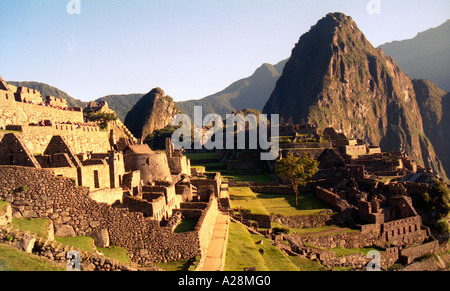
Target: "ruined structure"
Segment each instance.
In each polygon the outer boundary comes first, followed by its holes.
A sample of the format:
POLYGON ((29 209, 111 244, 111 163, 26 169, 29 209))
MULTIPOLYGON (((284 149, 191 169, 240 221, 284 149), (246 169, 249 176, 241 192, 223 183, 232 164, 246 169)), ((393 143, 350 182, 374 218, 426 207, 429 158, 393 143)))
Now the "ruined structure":
MULTIPOLYGON (((154 152, 147 145, 141 144, 120 121, 109 122, 107 130, 100 130, 96 123, 85 121, 81 108, 68 108, 65 101, 48 95, 44 100, 38 91, 10 86, 0 78, 0 170, 1 174, 0 189, 0 199, 10 203, 13 217, 44 218, 51 220, 58 235, 86 235, 96 237, 99 233, 109 238, 111 244, 124 247, 133 261, 140 264, 187 259, 204 254, 207 249, 218 210, 217 200, 220 193, 220 175, 196 183, 194 178, 191 182, 190 161, 179 151, 175 151, 169 139, 166 144, 166 151, 154 152), (199 222, 194 231, 176 234, 172 231, 181 220, 184 215, 199 222)), ((106 102, 97 103, 91 102, 85 110, 112 113, 106 102)))

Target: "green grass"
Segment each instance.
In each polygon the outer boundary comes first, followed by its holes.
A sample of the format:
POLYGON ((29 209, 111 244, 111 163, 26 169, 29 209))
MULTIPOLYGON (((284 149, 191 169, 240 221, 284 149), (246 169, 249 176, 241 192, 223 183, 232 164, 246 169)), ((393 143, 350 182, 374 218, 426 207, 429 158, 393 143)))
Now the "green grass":
POLYGON ((229 228, 227 251, 224 271, 243 271, 244 268, 252 267, 256 267, 257 271, 269 271, 269 268, 265 264, 264 260, 256 247, 253 239, 250 234, 244 226, 240 224, 234 223, 230 223, 229 228))
POLYGON ((177 261, 162 263, 154 263, 156 266, 166 271, 188 271, 191 266, 191 264, 190 260, 180 260, 182 261, 177 261))
POLYGON ((194 219, 182 219, 181 221, 176 227, 173 232, 176 233, 180 233, 194 231, 197 224, 198 220, 194 219))
POLYGON ((269 213, 259 200, 256 195, 250 188, 246 187, 229 187, 230 201, 230 205, 232 209, 236 209, 247 210, 254 214, 260 214, 269 215, 269 213))
POLYGON ((295 194, 274 194, 256 193, 258 200, 266 209, 270 213, 275 215, 288 216, 318 215, 321 210, 328 209, 331 207, 319 199, 312 193, 299 193, 298 198, 298 206, 295 206, 295 194))
POLYGON ((348 249, 340 247, 336 247, 336 248, 329 249, 327 250, 332 251, 335 253, 336 257, 339 257, 353 254, 360 253, 361 253, 366 256, 370 251, 375 250, 381 252, 382 250, 375 248, 371 247, 357 248, 348 249))
POLYGON ((324 266, 319 262, 315 260, 311 260, 298 256, 288 256, 289 259, 299 270, 304 271, 328 271, 329 269, 324 266))
POLYGON ((244 268, 255 267, 257 271, 299 271, 299 269, 280 249, 275 246, 273 246, 270 240, 262 236, 250 234, 243 225, 235 223, 230 223, 229 235, 227 248, 227 252, 225 266, 225 271, 242 271, 244 268), (258 250, 263 249, 264 251, 264 255, 258 250), (264 242, 261 245, 256 243, 260 241, 264 242))
POLYGON ((0 244, 0 271, 66 271, 66 266, 62 265, 59 265, 44 258, 40 258, 34 255, 26 253, 10 246, 0 244))
POLYGON ((215 152, 213 153, 197 153, 183 154, 192 161, 213 159, 217 159, 218 157, 216 153, 215 152))
POLYGON ((269 177, 264 174, 252 174, 246 175, 238 174, 234 174, 230 171, 224 171, 220 170, 221 173, 224 180, 224 181, 229 182, 273 182, 273 179, 269 177))
POLYGON ((48 235, 47 230, 50 222, 51 221, 47 219, 36 218, 32 219, 12 219, 12 226, 22 231, 27 231, 31 233, 34 233, 40 236, 44 237, 48 237, 48 235))
POLYGON ((294 194, 277 194, 255 193, 248 187, 229 187, 231 209, 235 209, 239 208, 247 210, 254 214, 257 214, 289 216, 318 215, 321 210, 329 209, 329 206, 324 202, 311 193, 300 193, 298 197, 298 206, 295 206, 295 199, 294 194))
POLYGON ((96 249, 93 238, 85 236, 76 236, 74 237, 55 237, 55 240, 63 244, 77 248, 81 250, 82 251, 95 252, 96 249))
POLYGON ((263 258, 265 264, 270 271, 299 271, 296 265, 292 263, 292 261, 277 247, 272 245, 272 243, 269 239, 255 234, 251 234, 252 238, 255 243, 261 241, 262 241, 262 244, 254 244, 259 249, 260 248, 264 250, 264 254, 260 256, 263 258))
POLYGON ((316 197, 311 193, 303 193, 299 194, 297 208, 295 205, 295 198, 293 194, 271 194, 255 193, 248 187, 229 187, 231 208, 235 209, 239 207, 250 211, 255 214, 269 214, 285 216, 317 215, 321 210, 328 209, 328 205, 316 197))
POLYGON ((108 248, 97 248, 98 251, 104 254, 104 256, 125 264, 129 264, 130 263, 130 259, 128 256, 126 249, 116 246, 111 246, 108 248))

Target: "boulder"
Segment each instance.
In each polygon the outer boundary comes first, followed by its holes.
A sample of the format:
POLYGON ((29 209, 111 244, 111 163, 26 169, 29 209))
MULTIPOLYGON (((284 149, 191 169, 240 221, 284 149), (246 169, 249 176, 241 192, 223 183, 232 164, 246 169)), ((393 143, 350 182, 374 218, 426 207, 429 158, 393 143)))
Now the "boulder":
POLYGON ((33 235, 29 234, 25 234, 23 238, 19 241, 21 249, 28 253, 32 253, 36 239, 33 235))
POLYGON ((56 227, 56 231, 54 235, 54 236, 59 237, 72 237, 76 235, 76 234, 72 226, 68 225, 61 225, 56 227))
POLYGON ((6 225, 12 222, 12 209, 10 204, 8 203, 1 207, 0 210, 0 226, 6 225))
POLYGON ((110 245, 109 233, 107 229, 103 229, 93 234, 94 243, 96 247, 105 248, 109 247, 110 245))

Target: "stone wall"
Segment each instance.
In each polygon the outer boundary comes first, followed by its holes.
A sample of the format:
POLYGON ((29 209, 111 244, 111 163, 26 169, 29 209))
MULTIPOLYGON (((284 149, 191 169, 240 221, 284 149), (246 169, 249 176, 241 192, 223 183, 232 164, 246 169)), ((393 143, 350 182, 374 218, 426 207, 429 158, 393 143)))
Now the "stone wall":
MULTIPOLYGON (((83 271, 136 271, 138 269, 119 262, 113 259, 106 258, 100 254, 86 251, 82 251, 55 241, 53 239, 41 237, 35 235, 31 235, 27 232, 20 231, 9 226, 0 226, 0 241, 18 249, 26 251, 27 249, 35 255, 45 258, 59 264, 63 268, 67 268, 69 264, 69 258, 75 254, 79 254, 81 262, 79 268, 83 271)), ((147 266, 146 270, 152 270, 159 271, 160 269, 155 266, 147 266)), ((69 265, 73 268, 77 268, 79 266, 69 265)))
POLYGON ((437 240, 436 241, 432 241, 421 245, 415 246, 409 248, 403 249, 401 251, 400 259, 403 264, 409 264, 414 261, 414 260, 423 256, 427 254, 431 254, 437 252, 439 249, 439 244, 437 240))
POLYGON ((117 245, 125 248, 133 262, 141 263, 171 261, 191 258, 201 254, 201 250, 205 249, 209 243, 208 237, 211 233, 217 213, 217 200, 213 199, 210 203, 210 207, 203 212, 195 231, 175 234, 169 229, 161 228, 158 221, 144 219, 143 213, 129 213, 126 209, 114 208, 106 204, 96 202, 90 198, 88 187, 77 187, 73 179, 55 176, 52 171, 24 167, 0 166, 0 176, 4 179, 0 180, 0 199, 8 202, 12 205, 13 215, 31 218, 37 217, 51 219, 56 229, 64 225, 69 228, 77 235, 90 235, 102 229, 108 229, 111 245, 117 245))
POLYGON ((343 223, 343 219, 341 215, 337 213, 332 214, 314 215, 292 216, 287 216, 277 217, 279 216, 272 217, 272 221, 278 221, 285 225, 289 227, 298 228, 300 227, 305 228, 311 228, 324 226, 329 225, 337 225, 343 223))
POLYGON ((70 121, 73 123, 83 123, 83 113, 79 110, 65 110, 28 103, 11 101, 0 97, 0 127, 4 128, 8 125, 28 125, 31 123, 39 124, 41 121, 48 120, 53 123, 70 121))
POLYGON ((293 194, 294 192, 291 185, 249 185, 252 191, 256 193, 278 194, 293 194))
MULTIPOLYGON (((15 133, 31 153, 36 154, 43 154, 50 141, 54 135, 58 135, 62 136, 72 150, 76 153, 83 153, 92 151, 97 152, 107 152, 111 150, 111 148, 108 137, 108 132, 99 130, 97 126, 82 126, 68 125, 36 126, 21 126, 19 130, 15 133)), ((0 141, 3 136, 6 133, 0 133, 0 141)))
POLYGON ((218 203, 217 198, 211 194, 209 203, 207 208, 203 211, 203 215, 202 215, 197 223, 195 231, 198 232, 198 235, 201 255, 202 257, 199 264, 202 265, 206 257, 206 255, 212 236, 213 231, 215 226, 216 219, 219 212, 218 203))
POLYGON ((426 240, 429 235, 428 230, 422 226, 422 221, 420 216, 414 216, 396 220, 384 223, 383 228, 385 239, 392 245, 400 246, 404 245, 419 244, 426 240))
POLYGON ((141 154, 127 153, 124 155, 125 165, 125 171, 127 172, 140 170, 141 174, 141 179, 144 185, 150 183, 150 184, 155 180, 163 180, 167 181, 172 182, 172 178, 166 154, 164 153, 145 153, 141 154))
POLYGON ((360 231, 353 231, 349 232, 341 233, 331 235, 317 236, 308 236, 302 237, 303 242, 320 248, 333 248, 337 247, 348 248, 362 248, 368 246, 384 246, 384 242, 381 242, 379 238, 378 233, 364 233, 360 231))
POLYGON ((335 208, 340 212, 342 212, 347 209, 351 207, 346 200, 342 199, 336 194, 330 191, 320 187, 316 187, 316 196, 321 199, 328 204, 335 208))
POLYGON ((105 203, 109 205, 119 202, 120 204, 123 200, 123 189, 121 188, 104 188, 106 189, 91 190, 89 193, 89 197, 95 201, 99 203, 105 203))

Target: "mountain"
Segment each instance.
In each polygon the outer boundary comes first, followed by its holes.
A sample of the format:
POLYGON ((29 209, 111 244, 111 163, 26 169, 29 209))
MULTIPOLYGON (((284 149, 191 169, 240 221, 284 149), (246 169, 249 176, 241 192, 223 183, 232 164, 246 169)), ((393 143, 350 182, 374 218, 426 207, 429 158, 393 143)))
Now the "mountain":
POLYGON ((178 113, 179 111, 175 104, 170 96, 166 96, 164 92, 161 88, 154 88, 147 94, 142 97, 133 107, 126 116, 124 122, 125 125, 136 138, 145 138, 153 133, 155 130, 162 129, 171 124, 172 117, 178 113))
POLYGON ((420 110, 423 122, 425 134, 431 141, 438 156, 441 160, 444 168, 449 174, 450 170, 450 156, 448 153, 448 146, 450 143, 450 94, 441 89, 435 84, 427 80, 415 80, 413 82, 414 89, 416 93, 416 97, 420 110))
POLYGON ((87 103, 69 96, 67 93, 59 89, 44 83, 28 81, 16 82, 18 81, 8 81, 7 83, 14 86, 19 87, 26 87, 32 89, 38 90, 43 97, 48 96, 52 96, 63 99, 67 100, 68 106, 71 107, 79 107, 84 108, 87 103))
POLYGON ((192 100, 176 103, 177 107, 184 113, 188 114, 192 118, 193 116, 194 106, 202 106, 203 113, 204 117, 208 114, 215 113, 225 117, 225 115, 241 109, 255 109, 261 111, 265 103, 268 99, 275 86, 276 82, 280 76, 284 66, 287 60, 283 60, 277 64, 273 65, 266 63, 261 66, 249 77, 236 81, 222 91, 198 100, 192 100))
POLYGON ((137 93, 133 94, 110 95, 94 100, 97 102, 102 101, 106 101, 111 109, 115 111, 118 117, 122 121, 124 121, 127 114, 133 107, 145 94, 137 93))
POLYGON ((449 72, 450 64, 450 20, 447 20, 445 23, 435 28, 432 28, 420 33, 413 39, 392 42, 384 44, 380 46, 386 54, 393 57, 404 72, 413 78, 422 79, 427 79, 435 83, 441 88, 450 92, 450 76, 449 72))
POLYGON ((282 75, 277 82, 275 88, 263 110, 267 114, 280 114, 286 121, 291 117, 297 124, 303 119, 316 125, 320 130, 330 126, 340 130, 348 136, 364 139, 368 142, 381 147, 383 151, 403 150, 421 165, 432 168, 437 173, 446 178, 444 169, 423 129, 422 118, 413 84, 410 78, 404 74, 392 58, 385 55, 383 50, 374 48, 351 18, 341 13, 329 13, 300 38, 293 50, 290 58, 285 67, 282 75))

